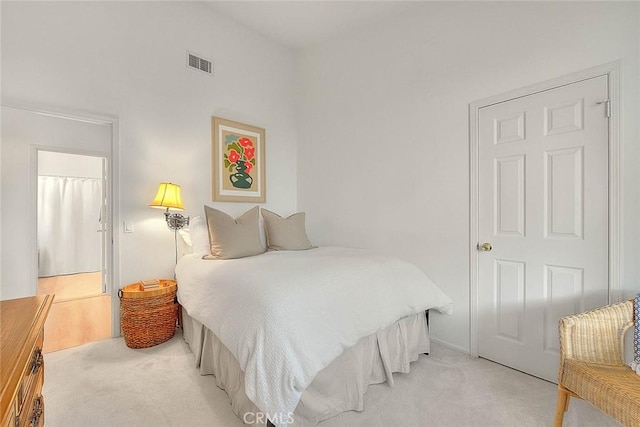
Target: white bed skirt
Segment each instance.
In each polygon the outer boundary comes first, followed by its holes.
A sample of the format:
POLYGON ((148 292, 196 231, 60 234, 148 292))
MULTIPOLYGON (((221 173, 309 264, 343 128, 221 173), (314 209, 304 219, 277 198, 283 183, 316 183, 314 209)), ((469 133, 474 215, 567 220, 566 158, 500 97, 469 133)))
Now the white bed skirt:
MULTIPOLYGON (((363 411, 363 397, 369 385, 388 382, 393 386, 392 372, 408 373, 410 369, 410 362, 417 360, 420 354, 430 352, 426 313, 422 312, 399 320, 388 327, 362 339, 354 346, 348 349, 318 374, 303 394, 294 414, 274 414, 268 414, 274 423, 295 426, 313 426, 322 421, 349 410, 363 411)), ((187 311, 183 308, 183 335, 195 357, 196 365, 200 370, 201 375, 214 374, 217 386, 226 391, 234 412, 245 424, 258 425, 265 425, 265 415, 249 400, 244 391, 244 374, 234 356, 209 329, 188 315, 187 311)))

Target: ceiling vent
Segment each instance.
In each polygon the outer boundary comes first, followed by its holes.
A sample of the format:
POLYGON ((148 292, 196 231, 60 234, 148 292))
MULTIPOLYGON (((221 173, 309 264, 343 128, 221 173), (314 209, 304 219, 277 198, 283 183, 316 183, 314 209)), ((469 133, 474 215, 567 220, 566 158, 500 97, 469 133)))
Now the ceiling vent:
POLYGON ((187 50, 187 67, 213 76, 213 65, 212 61, 203 58, 192 53, 187 50))

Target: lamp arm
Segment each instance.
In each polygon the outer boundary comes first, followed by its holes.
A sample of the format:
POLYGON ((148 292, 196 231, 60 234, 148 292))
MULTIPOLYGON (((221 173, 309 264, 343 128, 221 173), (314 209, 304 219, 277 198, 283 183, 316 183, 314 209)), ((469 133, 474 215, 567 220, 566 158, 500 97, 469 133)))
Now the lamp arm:
POLYGON ((173 230, 178 230, 189 224, 190 220, 189 216, 186 217, 181 214, 177 213, 170 213, 167 208, 167 210, 164 214, 168 227, 173 230))

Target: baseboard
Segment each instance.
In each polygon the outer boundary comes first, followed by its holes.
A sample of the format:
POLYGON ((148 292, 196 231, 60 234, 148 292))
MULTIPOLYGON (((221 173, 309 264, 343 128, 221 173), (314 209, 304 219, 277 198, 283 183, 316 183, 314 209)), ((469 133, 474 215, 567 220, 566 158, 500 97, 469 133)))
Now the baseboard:
POLYGON ((469 350, 449 343, 433 337, 430 337, 430 341, 447 348, 460 352, 465 354, 470 355, 470 351, 469 350))

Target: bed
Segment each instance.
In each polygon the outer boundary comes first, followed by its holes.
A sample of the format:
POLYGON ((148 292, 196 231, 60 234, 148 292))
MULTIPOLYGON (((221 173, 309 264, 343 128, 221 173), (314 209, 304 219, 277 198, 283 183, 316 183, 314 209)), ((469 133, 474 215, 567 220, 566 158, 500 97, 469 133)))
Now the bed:
POLYGON ((196 255, 184 255, 177 264, 178 298, 182 306, 184 338, 190 346, 201 374, 213 374, 219 387, 227 392, 233 410, 245 424, 310 426, 348 410, 363 410, 363 397, 370 384, 388 382, 393 385, 393 372, 409 372, 409 364, 430 349, 426 313, 430 308, 449 315, 452 311, 452 301, 416 267, 409 263, 364 250, 335 247, 321 247, 302 251, 274 251, 251 257, 223 260, 206 260, 196 255))

